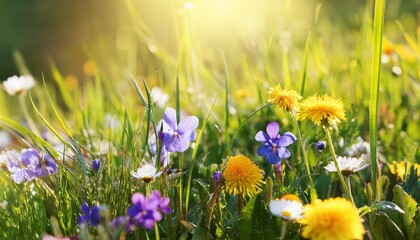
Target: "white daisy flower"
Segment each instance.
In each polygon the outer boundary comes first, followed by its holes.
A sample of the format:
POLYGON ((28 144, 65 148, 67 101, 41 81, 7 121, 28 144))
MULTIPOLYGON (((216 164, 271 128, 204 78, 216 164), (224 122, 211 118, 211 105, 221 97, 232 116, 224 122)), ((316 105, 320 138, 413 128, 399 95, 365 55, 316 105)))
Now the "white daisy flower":
POLYGON ((35 86, 35 81, 33 77, 29 75, 25 75, 19 77, 15 76, 9 77, 7 80, 3 82, 3 85, 8 94, 13 96, 18 95, 25 93, 30 89, 35 86))
MULTIPOLYGON (((343 157, 339 156, 338 157, 337 161, 339 166, 338 166, 340 170, 343 175, 347 176, 364 169, 369 165, 364 158, 343 157)), ((324 168, 329 172, 337 172, 336 166, 335 165, 333 161, 332 161, 324 168)))
POLYGON ((271 200, 270 205, 269 204, 270 211, 273 215, 278 216, 285 220, 292 221, 294 221, 303 218, 303 206, 299 199, 294 195, 290 194, 284 196, 280 199, 275 200, 271 200), (292 196, 294 197, 289 197, 292 196))
POLYGON ((131 175, 135 178, 139 179, 147 183, 153 180, 157 177, 161 175, 162 171, 157 172, 157 170, 154 166, 153 164, 148 163, 146 164, 145 164, 140 168, 137 169, 137 172, 131 171, 131 175))

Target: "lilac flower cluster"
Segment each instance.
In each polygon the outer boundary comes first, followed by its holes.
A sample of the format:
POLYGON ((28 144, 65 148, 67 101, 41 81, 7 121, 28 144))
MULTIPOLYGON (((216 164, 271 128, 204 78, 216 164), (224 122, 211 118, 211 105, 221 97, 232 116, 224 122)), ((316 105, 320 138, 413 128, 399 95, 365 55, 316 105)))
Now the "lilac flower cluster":
POLYGON ((7 160, 8 158, 7 167, 8 171, 11 173, 11 177, 14 182, 18 184, 22 183, 24 181, 31 181, 39 177, 48 176, 58 171, 58 167, 53 158, 47 154, 41 153, 35 149, 23 149, 20 154, 13 150, 7 152, 7 160))
POLYGON ((290 157, 291 153, 286 147, 296 141, 295 135, 289 132, 284 133, 282 137, 279 133, 280 130, 278 122, 270 122, 266 128, 266 133, 260 130, 255 136, 255 140, 264 144, 258 148, 257 154, 260 156, 265 156, 267 161, 271 164, 275 164, 279 163, 281 159, 284 159, 290 157))
POLYGON ((79 225, 86 224, 93 225, 91 226, 96 226, 100 223, 101 207, 98 205, 93 205, 91 209, 88 204, 85 201, 82 205, 81 209, 83 213, 83 215, 80 215, 78 219, 78 221, 79 225))
POLYGON ((162 213, 167 214, 171 213, 171 209, 169 205, 170 199, 167 197, 161 197, 160 192, 154 190, 150 196, 145 196, 141 193, 137 193, 133 194, 131 200, 133 205, 128 208, 127 212, 129 217, 133 219, 136 224, 144 227, 145 228, 150 229, 154 227, 154 223, 160 221, 162 218, 162 213))

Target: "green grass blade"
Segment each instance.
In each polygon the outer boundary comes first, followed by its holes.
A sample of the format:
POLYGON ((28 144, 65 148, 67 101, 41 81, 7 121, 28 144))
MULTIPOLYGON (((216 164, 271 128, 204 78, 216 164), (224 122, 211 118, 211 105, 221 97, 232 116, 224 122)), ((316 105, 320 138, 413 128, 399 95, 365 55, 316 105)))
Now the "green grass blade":
POLYGON ((377 156, 378 123, 379 92, 381 72, 381 63, 382 41, 382 35, 384 22, 385 4, 386 0, 376 0, 375 3, 373 32, 373 41, 374 39, 372 62, 371 82, 370 95, 369 118, 370 151, 370 157, 372 162, 371 166, 372 170, 372 180, 374 200, 380 201, 381 192, 380 194, 380 169, 378 165, 377 156))
POLYGON ((229 119, 229 89, 230 83, 229 72, 225 55, 223 51, 222 52, 222 56, 224 65, 225 75, 225 129, 224 131, 225 135, 225 139, 227 143, 228 137, 229 119))
POLYGON ((73 149, 71 145, 68 143, 67 142, 58 132, 46 119, 39 111, 34 102, 31 95, 29 95, 31 103, 36 113, 52 133, 64 144, 71 149, 73 149))
POLYGON ((147 106, 147 103, 137 83, 135 80, 134 76, 131 75, 131 73, 130 73, 131 79, 133 83, 140 98, 143 104, 143 106, 147 106))
POLYGON ((11 119, 8 118, 4 116, 0 116, 0 124, 10 128, 17 132, 21 135, 26 139, 31 140, 37 145, 42 146, 52 153, 55 158, 59 155, 54 151, 50 151, 54 149, 50 144, 34 133, 20 124, 11 119))
POLYGON ((229 150, 230 151, 234 141, 237 135, 241 129, 251 117, 252 117, 257 113, 268 107, 269 107, 274 104, 272 104, 270 103, 258 109, 253 112, 247 117, 243 120, 242 121, 239 126, 234 133, 230 141, 227 151, 229 154, 229 150))
POLYGON ((308 59, 309 45, 311 36, 311 32, 309 32, 308 35, 305 46, 303 61, 303 66, 302 81, 300 95, 303 96, 304 94, 304 89, 306 81, 307 75, 307 65, 308 59))
POLYGON ((179 81, 179 77, 177 74, 176 81, 176 93, 174 94, 176 94, 175 98, 176 96, 176 112, 177 124, 179 124, 180 120, 180 96, 179 81))
POLYGON ((59 88, 60 92, 61 95, 66 106, 70 109, 74 109, 75 104, 73 103, 75 102, 73 98, 71 97, 70 92, 67 88, 67 87, 62 76, 55 65, 56 64, 50 63, 52 75, 59 88))
POLYGON ((193 151, 192 156, 189 172, 186 191, 186 200, 185 204, 186 210, 185 212, 188 212, 189 202, 189 198, 191 185, 193 169, 199 145, 200 145, 202 136, 204 132, 204 130, 206 126, 211 113, 216 102, 216 99, 218 98, 215 97, 210 109, 207 114, 199 133, 196 140, 195 146, 193 151))
POLYGON ((57 109, 53 103, 49 93, 46 86, 45 80, 43 77, 43 82, 45 91, 50 104, 54 113, 54 114, 58 121, 60 125, 69 137, 72 137, 73 135, 72 131, 68 128, 60 115, 57 109))

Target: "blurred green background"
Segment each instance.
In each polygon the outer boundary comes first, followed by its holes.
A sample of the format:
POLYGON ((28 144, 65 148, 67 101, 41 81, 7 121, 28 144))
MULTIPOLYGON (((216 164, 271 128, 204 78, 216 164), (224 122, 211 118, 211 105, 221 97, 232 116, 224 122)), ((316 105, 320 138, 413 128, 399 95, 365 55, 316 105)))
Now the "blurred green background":
MULTIPOLYGON (((188 1, 164 0, 119 1, 105 0, 74 0, 70 1, 40 0, 27 1, 21 0, 0 0, 0 79, 4 80, 10 76, 19 74, 13 56, 13 51, 19 51, 23 56, 29 68, 35 76, 49 73, 49 61, 54 61, 63 74, 81 75, 83 65, 95 51, 117 51, 132 43, 124 39, 132 34, 137 35, 132 24, 141 24, 142 36, 147 36, 154 41, 155 46, 145 38, 139 42, 139 51, 145 46, 153 53, 155 47, 163 48, 165 52, 177 57, 177 16, 183 12, 188 1), (103 43, 108 41, 112 47, 103 43), (90 49, 93 45, 98 49, 90 49)), ((201 52, 206 53, 206 48, 226 51, 233 55, 242 49, 243 44, 258 44, 259 35, 269 35, 281 9, 276 8, 286 1, 261 1, 237 0, 225 1, 216 0, 212 1, 192 1, 196 11, 191 22, 194 35, 201 43, 201 52)), ((290 16, 284 16, 284 23, 281 27, 293 29, 302 34, 293 35, 293 41, 304 44, 308 30, 314 28, 309 24, 314 21, 315 7, 318 3, 322 3, 322 14, 334 24, 340 24, 344 30, 357 27, 360 15, 366 4, 366 0, 341 0, 301 1, 291 1, 293 6, 290 16), (286 24, 289 20, 291 25, 286 24)), ((388 21, 404 15, 419 16, 420 0, 388 0, 387 17, 388 21)), ((148 58, 140 51, 144 58, 148 58)))

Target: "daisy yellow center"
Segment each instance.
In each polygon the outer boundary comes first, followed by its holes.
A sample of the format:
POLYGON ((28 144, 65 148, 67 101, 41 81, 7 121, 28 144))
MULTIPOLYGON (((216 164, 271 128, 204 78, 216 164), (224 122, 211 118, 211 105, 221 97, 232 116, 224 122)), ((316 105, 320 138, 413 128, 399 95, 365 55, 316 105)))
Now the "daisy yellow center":
POLYGON ((318 199, 311 204, 304 207, 304 218, 300 222, 305 226, 302 233, 303 237, 318 240, 331 240, 340 239, 344 240, 359 239, 363 239, 364 229, 357 210, 350 201, 343 198, 336 198, 332 199, 328 199, 323 201, 318 199))
POLYGON ((269 98, 268 102, 273 103, 278 107, 285 109, 287 111, 293 111, 297 110, 298 105, 298 101, 302 98, 297 92, 293 90, 283 89, 279 86, 281 85, 277 85, 273 87, 272 87, 268 93, 269 94, 269 98))
POLYGON ((261 191, 261 186, 263 182, 263 177, 262 170, 256 165, 247 157, 242 155, 230 157, 226 165, 226 167, 223 173, 223 177, 225 180, 225 186, 227 191, 232 194, 236 195, 240 195, 244 197, 245 195, 252 196, 256 194, 261 191))
POLYGON ((287 218, 290 218, 291 217, 291 213, 288 211, 282 211, 281 215, 287 218))

